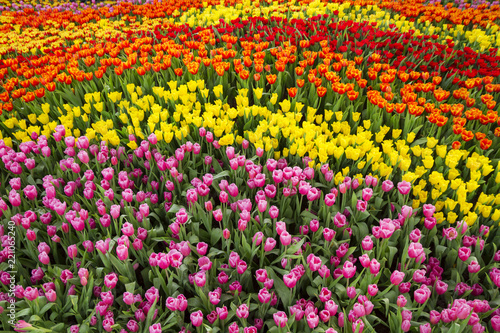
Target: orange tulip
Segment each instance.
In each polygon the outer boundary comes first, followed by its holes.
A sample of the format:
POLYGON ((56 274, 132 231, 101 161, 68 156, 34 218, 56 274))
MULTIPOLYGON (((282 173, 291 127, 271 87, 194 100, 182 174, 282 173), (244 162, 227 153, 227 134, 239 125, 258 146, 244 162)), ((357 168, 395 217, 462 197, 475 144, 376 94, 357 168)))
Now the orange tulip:
POLYGON ((6 91, 0 94, 0 100, 4 102, 8 102, 10 98, 9 93, 6 91))
POLYGON ((35 95, 31 92, 29 92, 24 96, 23 97, 24 101, 28 103, 29 102, 33 101, 35 99, 35 95))
POLYGON ((179 75, 179 77, 183 75, 183 69, 181 68, 176 68, 175 70, 174 68, 174 72, 178 77, 179 75))
POLYGON ((321 86, 317 88, 317 94, 319 98, 320 96, 320 98, 325 96, 327 92, 327 88, 322 86, 321 86))
POLYGON ((456 150, 460 149, 461 145, 462 144, 458 141, 454 141, 452 144, 452 148, 456 150))
POLYGON ((142 76, 145 75, 146 71, 144 67, 138 67, 136 70, 138 74, 142 76))
POLYGON ((357 99, 359 94, 357 91, 349 91, 348 90, 347 95, 349 99, 349 100, 353 101, 357 99))
POLYGON ((270 75, 266 75, 266 80, 267 80, 270 85, 271 83, 271 85, 275 83, 277 79, 277 76, 274 74, 268 74, 270 75))
POLYGON ((40 88, 36 90, 35 89, 35 94, 37 98, 41 98, 44 97, 45 93, 45 89, 43 88, 44 87, 40 88))
POLYGON ((484 150, 485 150, 489 149, 492 143, 492 140, 490 140, 485 138, 480 141, 480 148, 484 150))
POLYGON ((462 139, 467 142, 468 141, 472 140, 474 137, 474 133, 473 135, 472 131, 463 130, 463 132, 461 134, 462 139))

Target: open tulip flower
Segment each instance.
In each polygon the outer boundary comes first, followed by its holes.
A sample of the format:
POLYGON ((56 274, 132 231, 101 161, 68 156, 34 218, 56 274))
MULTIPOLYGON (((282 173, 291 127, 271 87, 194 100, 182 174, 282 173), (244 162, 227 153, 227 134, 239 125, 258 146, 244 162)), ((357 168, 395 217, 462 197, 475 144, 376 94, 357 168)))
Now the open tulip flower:
POLYGON ((242 333, 273 332, 500 332, 500 117, 500 41, 498 0, 369 2, 304 0, 298 1, 136 0, 70 2, 0 1, 0 311, 2 331, 35 332, 219 332, 242 333))

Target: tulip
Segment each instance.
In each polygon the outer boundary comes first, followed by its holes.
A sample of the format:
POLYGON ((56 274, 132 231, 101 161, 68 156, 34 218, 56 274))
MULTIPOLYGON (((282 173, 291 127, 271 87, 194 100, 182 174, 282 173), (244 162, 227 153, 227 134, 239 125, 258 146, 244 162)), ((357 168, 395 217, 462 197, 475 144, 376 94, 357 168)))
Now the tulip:
POLYGON ((158 323, 151 325, 149 328, 149 332, 152 333, 160 333, 162 332, 162 328, 160 323, 158 323))
POLYGON ((378 292, 378 288, 376 284, 370 284, 368 287, 368 294, 371 296, 375 296, 378 292))
POLYGON ((118 259, 122 260, 122 261, 127 259, 128 257, 128 248, 126 245, 122 244, 120 245, 118 245, 116 251, 118 259))
POLYGON ((264 249, 267 252, 272 251, 276 245, 276 240, 270 237, 268 237, 265 242, 264 249))
POLYGON ((282 311, 278 311, 278 312, 273 314, 273 318, 275 323, 278 327, 283 328, 285 327, 288 321, 287 315, 282 311))
POLYGON ((247 305, 245 304, 243 304, 239 306, 236 311, 236 314, 238 318, 248 318, 249 314, 249 310, 247 305))
POLYGON ((352 299, 356 296, 356 291, 355 287, 354 287, 350 286, 352 287, 347 287, 346 289, 346 293, 349 298, 352 299))
POLYGON ((352 278, 355 275, 356 271, 356 266, 354 266, 352 262, 348 261, 346 261, 343 266, 342 273, 345 278, 348 279, 352 278))
POLYGON ((280 241, 283 246, 287 246, 290 245, 291 241, 291 236, 287 231, 283 231, 280 236, 280 241))
POLYGON ((48 302, 55 302, 57 298, 57 295, 55 290, 48 290, 45 292, 45 296, 48 302))
POLYGON ((405 274, 404 272, 401 272, 397 270, 395 270, 391 275, 390 280, 392 284, 397 285, 398 285, 403 281, 405 274))
POLYGON ((223 308, 216 308, 217 315, 218 315, 220 320, 225 320, 227 318, 228 314, 228 310, 226 306, 221 307, 223 308))
POLYGON ((319 317, 313 312, 312 312, 308 314, 306 318, 307 323, 310 328, 313 329, 317 327, 319 323, 319 317))
POLYGON ((490 320, 493 330, 496 332, 500 332, 500 315, 495 315, 491 318, 491 322, 490 320))
POLYGON ((202 325, 203 321, 203 314, 200 309, 198 311, 191 313, 190 317, 191 321, 191 324, 196 327, 198 327, 202 325))

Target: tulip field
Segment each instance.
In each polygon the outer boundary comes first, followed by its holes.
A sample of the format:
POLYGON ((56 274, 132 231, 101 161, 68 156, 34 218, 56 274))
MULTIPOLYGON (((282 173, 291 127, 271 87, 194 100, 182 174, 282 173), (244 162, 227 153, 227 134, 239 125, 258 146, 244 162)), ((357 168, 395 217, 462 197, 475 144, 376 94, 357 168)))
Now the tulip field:
POLYGON ((233 333, 500 332, 500 2, 484 0, 143 0, 59 2, 41 0, 0 2, 0 332, 233 333))

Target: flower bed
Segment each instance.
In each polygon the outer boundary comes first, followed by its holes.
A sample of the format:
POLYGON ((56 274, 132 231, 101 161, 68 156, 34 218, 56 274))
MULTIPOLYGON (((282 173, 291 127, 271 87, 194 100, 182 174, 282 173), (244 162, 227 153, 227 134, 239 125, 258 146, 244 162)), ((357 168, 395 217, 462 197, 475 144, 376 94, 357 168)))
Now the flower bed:
POLYGON ((466 332, 500 331, 500 260, 498 223, 500 219, 500 125, 497 102, 500 97, 497 4, 488 8, 401 2, 394 3, 260 2, 167 2, 66 4, 55 7, 22 4, 6 7, 0 19, 0 75, 3 87, 0 96, 0 242, 0 314, 4 330, 48 332, 347 332, 466 332))

